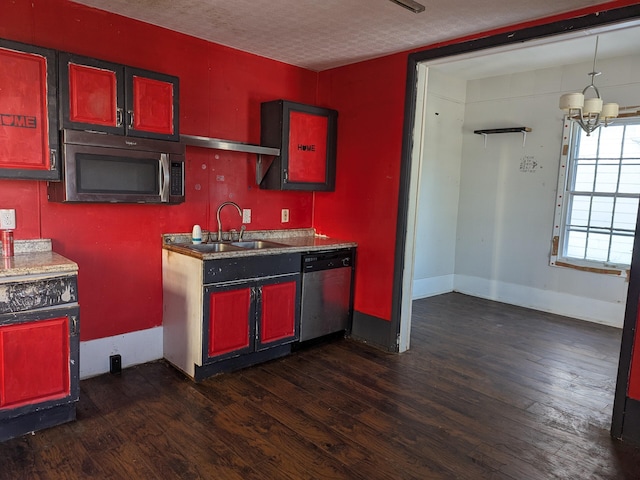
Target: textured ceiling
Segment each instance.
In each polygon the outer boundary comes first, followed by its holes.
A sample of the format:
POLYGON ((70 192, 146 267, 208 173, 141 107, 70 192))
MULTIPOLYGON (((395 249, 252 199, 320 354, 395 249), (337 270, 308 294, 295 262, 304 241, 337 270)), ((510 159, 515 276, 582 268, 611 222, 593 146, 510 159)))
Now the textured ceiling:
POLYGON ((600 0, 419 0, 427 7, 424 12, 416 14, 388 0, 73 0, 79 3, 115 13, 265 57, 317 71, 335 67, 518 23, 604 3, 600 0))

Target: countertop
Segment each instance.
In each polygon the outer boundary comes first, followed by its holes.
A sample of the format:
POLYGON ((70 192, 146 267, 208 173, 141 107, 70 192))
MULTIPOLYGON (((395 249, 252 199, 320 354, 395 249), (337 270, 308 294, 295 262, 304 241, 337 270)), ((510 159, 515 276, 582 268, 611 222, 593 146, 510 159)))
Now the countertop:
POLYGON ((74 273, 78 271, 78 265, 65 257, 52 251, 50 239, 39 239, 35 240, 16 240, 14 243, 14 249, 15 255, 12 257, 6 257, 0 256, 0 281, 5 280, 9 277, 16 277, 28 275, 44 275, 74 273))
POLYGON ((205 260, 262 255, 276 255, 286 253, 294 253, 333 250, 337 249, 357 247, 356 242, 325 237, 315 234, 313 229, 293 229, 291 230, 276 230, 246 231, 243 236, 243 240, 265 240, 281 244, 282 247, 255 249, 240 249, 232 251, 216 252, 202 252, 189 248, 191 244, 191 235, 187 233, 163 234, 163 249, 205 260))

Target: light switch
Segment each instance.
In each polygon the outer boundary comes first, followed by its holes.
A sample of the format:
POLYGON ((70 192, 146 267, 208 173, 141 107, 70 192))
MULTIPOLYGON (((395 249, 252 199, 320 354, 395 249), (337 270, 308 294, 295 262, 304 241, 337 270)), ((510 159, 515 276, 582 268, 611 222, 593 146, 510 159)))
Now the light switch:
POLYGON ((242 222, 243 224, 247 224, 251 223, 251 209, 243 209, 242 212, 242 222))

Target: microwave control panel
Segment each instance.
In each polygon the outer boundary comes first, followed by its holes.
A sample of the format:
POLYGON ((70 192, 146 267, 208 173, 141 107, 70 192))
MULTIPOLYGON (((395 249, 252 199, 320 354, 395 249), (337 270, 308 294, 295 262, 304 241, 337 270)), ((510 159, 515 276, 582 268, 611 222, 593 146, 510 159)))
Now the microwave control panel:
POLYGON ((171 173, 170 196, 184 196, 184 162, 171 162, 171 173))

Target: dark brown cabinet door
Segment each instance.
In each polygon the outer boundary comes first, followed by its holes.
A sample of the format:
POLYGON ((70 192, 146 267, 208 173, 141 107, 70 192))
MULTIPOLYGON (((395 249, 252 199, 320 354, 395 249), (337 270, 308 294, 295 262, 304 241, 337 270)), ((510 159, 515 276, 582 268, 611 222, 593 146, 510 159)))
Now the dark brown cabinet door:
POLYGON ((260 185, 263 189, 332 191, 335 187, 336 145, 337 129, 337 111, 283 100, 270 101, 261 104, 261 142, 263 146, 280 148, 280 156, 275 158, 271 166, 267 171, 260 185))
POLYGON ((9 41, 0 40, 0 178, 59 180, 58 159, 58 135, 56 89, 56 55, 55 51, 9 41))

